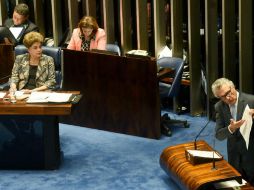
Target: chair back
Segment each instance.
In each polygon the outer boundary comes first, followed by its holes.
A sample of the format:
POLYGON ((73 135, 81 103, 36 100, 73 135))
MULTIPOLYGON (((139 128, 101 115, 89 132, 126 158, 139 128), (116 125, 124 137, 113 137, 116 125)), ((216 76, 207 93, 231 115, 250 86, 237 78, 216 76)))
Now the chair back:
POLYGON ((109 51, 115 52, 120 56, 121 56, 121 52, 119 46, 116 44, 106 44, 106 50, 109 51))
MULTIPOLYGON (((62 87, 62 82, 63 84, 62 78, 63 80, 62 73, 62 63, 63 65, 62 58, 62 51, 60 47, 56 47, 42 46, 43 55, 44 54, 50 56, 54 59, 55 68, 56 84, 56 88, 54 89, 61 89, 62 87)), ((15 56, 23 54, 28 52, 26 47, 23 45, 19 45, 15 47, 15 56)))
POLYGON ((159 82, 160 87, 164 88, 163 92, 164 90, 164 93, 166 88, 166 92, 164 95, 160 93, 161 96, 168 97, 172 97, 170 98, 177 96, 181 85, 181 81, 182 77, 184 63, 183 59, 174 57, 164 57, 159 59, 158 58, 157 63, 158 67, 163 68, 169 68, 173 70, 174 70, 174 74, 172 83, 171 84, 171 85, 163 83, 164 82, 159 82))

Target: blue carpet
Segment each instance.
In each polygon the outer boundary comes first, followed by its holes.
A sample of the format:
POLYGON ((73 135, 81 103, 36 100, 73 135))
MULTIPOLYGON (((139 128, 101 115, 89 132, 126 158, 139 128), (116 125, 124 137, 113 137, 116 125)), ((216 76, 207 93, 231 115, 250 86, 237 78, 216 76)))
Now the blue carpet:
MULTIPOLYGON (((159 162, 160 155, 165 147, 181 143, 193 141, 195 137, 200 130, 207 122, 207 118, 203 117, 191 117, 187 115, 174 115, 176 118, 189 120, 190 128, 177 127, 173 127, 173 137, 167 137, 163 136, 158 140, 150 139, 114 133, 75 126, 60 124, 60 134, 61 148, 64 153, 64 158, 59 169, 52 171, 47 171, 3 170, 1 171, 0 190, 80 190, 117 190, 121 189, 140 190, 176 190, 180 189, 174 183, 160 167, 159 162)), ((207 141, 212 147, 215 143, 215 147, 227 160, 226 153, 226 146, 225 141, 214 141, 214 122, 210 122, 199 138, 207 141)))

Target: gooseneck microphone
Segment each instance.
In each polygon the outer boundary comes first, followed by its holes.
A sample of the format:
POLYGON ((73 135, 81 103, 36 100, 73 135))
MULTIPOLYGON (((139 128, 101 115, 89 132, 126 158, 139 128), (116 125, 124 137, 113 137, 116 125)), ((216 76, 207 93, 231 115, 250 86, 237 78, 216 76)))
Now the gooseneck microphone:
POLYGON ((0 77, 0 81, 6 79, 6 78, 10 78, 11 75, 6 75, 8 76, 5 76, 1 78, 0 77))
POLYGON ((216 138, 215 140, 215 135, 214 133, 213 144, 213 155, 212 164, 212 168, 210 169, 214 170, 218 170, 217 169, 215 165, 215 144, 216 138))
POLYGON ((197 139, 204 130, 208 125, 210 122, 210 120, 208 120, 208 121, 205 125, 199 132, 196 136, 194 142, 194 149, 197 150, 197 142, 196 144, 197 139))
MULTIPOLYGON (((8 82, 4 83, 0 83, 0 90, 3 90, 4 88, 6 83, 10 83, 8 82), (2 85, 4 86, 1 86, 2 85)), ((6 75, 8 76, 3 76, 5 77, 0 78, 0 82, 5 79, 8 78, 12 77, 10 76, 12 75, 6 75)))

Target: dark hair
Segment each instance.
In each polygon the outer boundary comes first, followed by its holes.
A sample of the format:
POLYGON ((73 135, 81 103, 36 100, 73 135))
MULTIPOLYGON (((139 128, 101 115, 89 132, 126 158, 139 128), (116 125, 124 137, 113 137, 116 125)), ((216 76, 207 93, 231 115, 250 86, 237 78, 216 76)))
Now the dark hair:
POLYGON ((14 11, 18 13, 19 15, 28 16, 29 14, 29 9, 28 5, 27 5, 23 3, 16 5, 14 9, 14 11))
POLYGON ((93 29, 92 35, 96 35, 95 34, 97 31, 99 27, 97 22, 96 19, 90 16, 84 16, 80 21, 78 24, 78 26, 80 29, 81 32, 82 30, 82 28, 89 28, 93 29))

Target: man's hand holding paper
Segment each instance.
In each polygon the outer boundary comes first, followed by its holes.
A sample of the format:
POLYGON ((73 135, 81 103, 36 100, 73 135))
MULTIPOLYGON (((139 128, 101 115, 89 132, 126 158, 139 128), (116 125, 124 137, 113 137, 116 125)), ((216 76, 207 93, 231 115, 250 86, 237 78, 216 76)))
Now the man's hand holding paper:
POLYGON ((248 105, 249 104, 247 104, 244 111, 242 118, 242 120, 246 120, 245 121, 240 128, 240 131, 244 139, 246 144, 246 148, 248 149, 249 143, 250 132, 251 130, 253 121, 252 120, 252 114, 253 110, 250 109, 248 105))

